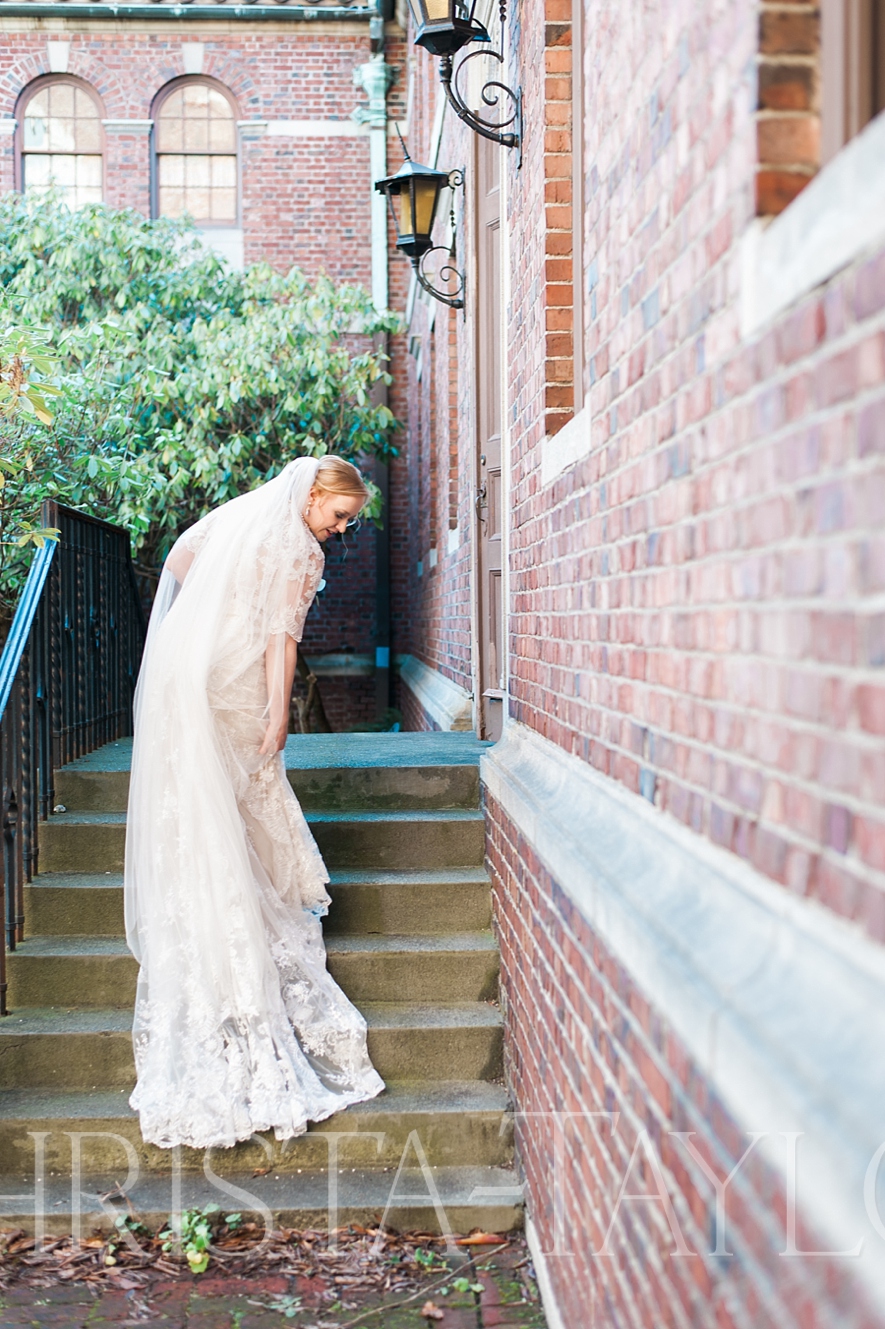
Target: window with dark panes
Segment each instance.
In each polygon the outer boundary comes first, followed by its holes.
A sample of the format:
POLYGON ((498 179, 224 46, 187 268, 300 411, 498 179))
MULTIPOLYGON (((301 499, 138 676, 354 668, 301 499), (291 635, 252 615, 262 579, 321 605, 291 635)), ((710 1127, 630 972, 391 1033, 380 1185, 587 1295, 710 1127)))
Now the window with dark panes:
POLYGON ((102 178, 103 174, 101 113, 94 98, 81 87, 70 81, 59 80, 40 86, 25 103, 21 131, 21 155, 22 189, 28 193, 43 193, 52 188, 58 189, 72 208, 102 201, 102 178))
POLYGON ((175 88, 162 102, 155 118, 157 186, 157 210, 161 216, 178 217, 187 213, 199 224, 234 225, 237 220, 237 131, 233 109, 224 94, 206 84, 194 82, 175 88))

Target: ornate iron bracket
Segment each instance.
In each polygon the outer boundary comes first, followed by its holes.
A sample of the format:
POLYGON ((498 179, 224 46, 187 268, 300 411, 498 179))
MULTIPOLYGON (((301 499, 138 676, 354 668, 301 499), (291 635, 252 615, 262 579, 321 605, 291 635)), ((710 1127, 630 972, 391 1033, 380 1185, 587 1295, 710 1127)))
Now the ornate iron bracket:
POLYGON ((498 108, 502 94, 514 107, 510 114, 504 117, 504 106, 498 119, 489 119, 469 107, 461 85, 464 72, 470 61, 479 58, 491 58, 504 65, 504 27, 506 16, 506 0, 499 0, 501 33, 499 50, 486 49, 487 35, 480 38, 482 46, 464 57, 455 70, 452 53, 441 55, 439 69, 441 82, 447 99, 460 119, 479 135, 507 147, 520 149, 520 166, 523 127, 522 118, 522 91, 514 90, 500 80, 490 79, 483 84, 480 94, 485 107, 498 108))
MULTIPOLYGON (((454 195, 452 195, 452 203, 450 211, 451 241, 450 246, 436 245, 426 251, 419 257, 412 257, 411 262, 419 285, 436 300, 456 309, 464 309, 465 275, 456 267, 456 227, 454 209, 454 195), (423 270, 426 259, 434 252, 444 252, 449 260, 439 270, 438 277, 446 282, 455 282, 454 291, 444 292, 436 288, 425 275, 423 270)), ((464 185, 464 172, 460 169, 454 169, 449 174, 449 187, 453 190, 464 185)))
POLYGON ((463 293, 465 288, 465 277, 454 265, 454 253, 444 246, 435 246, 419 258, 412 258, 412 265, 419 285, 436 300, 456 309, 464 309, 463 293), (425 276, 423 270, 424 263, 428 255, 438 251, 445 251, 451 261, 443 265, 439 271, 439 276, 444 282, 454 278, 457 283, 455 291, 451 294, 444 293, 435 287, 425 276))

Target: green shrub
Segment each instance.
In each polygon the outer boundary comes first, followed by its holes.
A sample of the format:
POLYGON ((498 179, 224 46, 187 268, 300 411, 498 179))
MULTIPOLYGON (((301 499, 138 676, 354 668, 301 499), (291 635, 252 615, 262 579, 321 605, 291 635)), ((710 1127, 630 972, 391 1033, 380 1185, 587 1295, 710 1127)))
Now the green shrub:
MULTIPOLYGON (((397 315, 376 311, 367 292, 355 286, 337 286, 323 275, 311 281, 297 269, 281 275, 263 263, 235 273, 204 247, 189 221, 148 220, 135 212, 95 205, 73 212, 58 200, 41 199, 38 206, 13 192, 0 199, 0 283, 5 294, 7 341, 0 343, 0 385, 10 362, 10 337, 25 330, 20 362, 33 377, 32 394, 12 412, 0 401, 0 454, 6 481, 0 499, 0 615, 7 616, 26 562, 15 542, 36 529, 41 499, 50 497, 130 527, 137 559, 147 572, 155 570, 181 529, 215 505, 274 476, 293 456, 333 451, 358 460, 393 455, 396 420, 388 408, 375 402, 375 387, 391 381, 377 338, 399 327, 397 315)), ((369 516, 380 518, 377 492, 369 516)))

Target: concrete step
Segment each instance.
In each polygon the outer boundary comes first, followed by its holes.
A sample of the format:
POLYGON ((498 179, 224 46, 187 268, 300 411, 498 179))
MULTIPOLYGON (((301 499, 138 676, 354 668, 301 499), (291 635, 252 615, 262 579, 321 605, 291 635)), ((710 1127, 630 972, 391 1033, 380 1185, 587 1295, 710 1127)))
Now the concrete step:
MULTIPOLYGON (((435 1197, 422 1169, 404 1168, 400 1174, 359 1169, 340 1173, 333 1188, 326 1173, 304 1171, 299 1177, 282 1174, 253 1178, 250 1172, 214 1182, 201 1175, 182 1174, 180 1192, 174 1192, 170 1177, 144 1175, 126 1187, 135 1216, 154 1232, 177 1207, 201 1209, 208 1204, 219 1204, 224 1213, 237 1212, 259 1223, 268 1219, 277 1227, 328 1229, 354 1222, 368 1227, 382 1219, 393 1228, 463 1234, 480 1227, 483 1231, 506 1232, 522 1226, 522 1189, 511 1168, 481 1167, 441 1168, 430 1171, 435 1197)), ((83 1235, 113 1232, 115 1213, 127 1213, 125 1203, 100 1199, 122 1182, 117 1172, 81 1178, 77 1210, 73 1207, 70 1181, 48 1177, 41 1200, 46 1234, 68 1234, 78 1223, 83 1235)), ((34 1178, 30 1176, 0 1175, 0 1226, 35 1231, 34 1178)))
POLYGON ((443 1001, 486 1001, 497 998, 499 954, 492 932, 479 931, 421 936, 387 936, 367 935, 331 936, 326 943, 329 971, 354 1003, 360 1006, 371 1001, 409 1001, 432 1003, 443 1001))
MULTIPOLYGON (((62 1009, 49 1007, 18 1010, 0 1022, 0 1064, 3 1084, 23 1089, 87 1090, 97 1088, 131 1090, 135 1077, 131 1035, 132 1015, 129 1009, 62 1009)), ((368 1047, 371 1060, 385 1081, 405 1079, 428 1082, 446 1080, 488 1080, 502 1073, 502 1023, 499 1009, 486 1002, 445 1003, 432 1006, 393 1002, 363 1004, 361 1008, 369 1026, 368 1047)))
POLYGON ((123 873, 109 871, 101 873, 41 873, 24 887, 25 933, 28 938, 46 934, 55 935, 123 937, 124 931, 123 892, 123 873))
POLYGON ((420 868, 387 872, 361 868, 331 872, 329 891, 334 903, 323 923, 325 936, 367 933, 406 935, 429 935, 459 931, 479 931, 491 928, 491 893, 488 875, 482 866, 465 867, 452 866, 440 869, 424 870, 420 868))
MULTIPOLYGON (((339 1166, 379 1169, 398 1166, 414 1131, 430 1164, 438 1166, 508 1165, 512 1160, 513 1124, 505 1089, 495 1083, 453 1081, 434 1084, 391 1082, 381 1095, 311 1125, 305 1134, 280 1143, 269 1132, 225 1149, 180 1151, 180 1167, 186 1171, 201 1171, 208 1155, 214 1170, 228 1176, 271 1166, 274 1172, 297 1173, 299 1169, 325 1170, 336 1144, 327 1137, 340 1133, 337 1143, 339 1166)), ((129 1090, 81 1092, 0 1091, 0 1172, 34 1176, 38 1156, 34 1153, 42 1141, 44 1175, 54 1177, 72 1175, 72 1135, 78 1139, 82 1171, 88 1175, 102 1173, 120 1179, 132 1162, 140 1173, 170 1173, 172 1152, 143 1142, 137 1116, 128 1105, 129 1090)))
MULTIPOLYGON (((484 820, 480 811, 459 809, 434 811, 309 813, 307 819, 328 869, 426 869, 482 865, 484 856, 484 820)), ((106 812, 65 812, 39 824, 39 866, 42 873, 104 873, 122 871, 125 834, 125 814, 106 812)))
MULTIPOLYGON (((470 734, 402 734, 290 735, 285 752, 288 777, 305 810, 425 810, 437 808, 477 808, 479 804, 478 757, 486 745, 470 734)), ((132 740, 118 740, 62 768, 55 776, 56 800, 73 811, 126 811, 132 740)))
MULTIPOLYGON (((324 934, 351 933, 433 934, 458 928, 473 931, 489 928, 492 920, 488 876, 481 867, 455 868, 390 872, 350 870, 333 873, 329 891, 335 903, 324 921, 324 934)), ((123 936, 122 875, 118 872, 99 873, 41 873, 25 890, 26 935, 49 934, 123 936)))
POLYGON ((131 1009, 134 1003, 137 966, 123 939, 118 937, 85 937, 48 935, 30 938, 18 944, 16 950, 7 955, 8 1009, 14 1013, 24 1008, 40 1006, 126 1008, 131 1009))
MULTIPOLYGON (((484 1001, 497 996, 498 951, 491 931, 423 936, 331 935, 326 944, 328 970, 354 1003, 390 1001, 431 1003, 454 1001, 484 1001)), ((11 1011, 38 1006, 128 1008, 134 1003, 137 965, 122 939, 111 937, 46 936, 30 937, 8 956, 8 1004, 11 1011)))

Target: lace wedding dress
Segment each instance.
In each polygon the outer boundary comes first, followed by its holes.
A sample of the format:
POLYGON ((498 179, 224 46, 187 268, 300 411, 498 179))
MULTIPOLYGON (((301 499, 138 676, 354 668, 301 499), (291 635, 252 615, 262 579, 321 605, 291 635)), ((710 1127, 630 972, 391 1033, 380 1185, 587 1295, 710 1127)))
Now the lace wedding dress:
POLYGON ((324 552, 303 519, 318 462, 302 457, 260 488, 220 506, 179 538, 164 568, 151 618, 137 691, 124 879, 127 940, 140 965, 133 1030, 137 1083, 129 1103, 139 1114, 143 1138, 160 1146, 229 1146, 257 1131, 273 1130, 278 1140, 301 1134, 313 1122, 381 1092, 385 1084, 368 1060, 365 1021, 327 972, 320 918, 329 909, 328 875, 285 774, 283 756, 258 754, 268 723, 286 714, 283 684, 286 633, 298 641, 321 576, 324 552))

